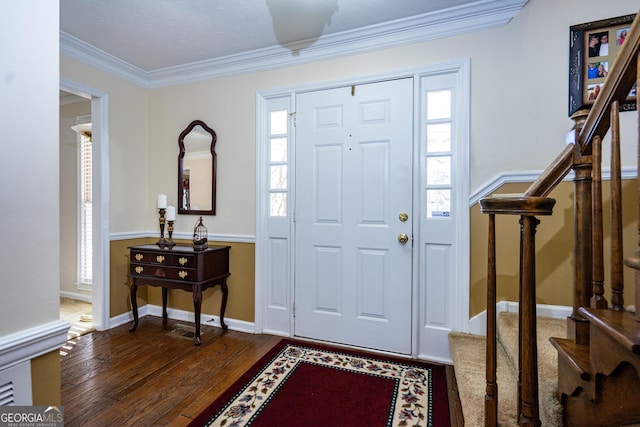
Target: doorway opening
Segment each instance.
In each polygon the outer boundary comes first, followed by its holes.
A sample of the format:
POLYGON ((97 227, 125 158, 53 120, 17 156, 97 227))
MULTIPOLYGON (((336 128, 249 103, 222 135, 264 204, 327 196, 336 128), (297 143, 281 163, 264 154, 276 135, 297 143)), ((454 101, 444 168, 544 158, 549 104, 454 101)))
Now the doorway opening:
POLYGON ((92 239, 92 174, 91 170, 92 148, 91 99, 60 90, 60 153, 59 157, 60 201, 60 235, 69 237, 60 240, 60 318, 69 322, 71 326, 68 335, 68 340, 92 331, 92 260, 93 256, 92 239))
POLYGON ((70 337, 91 331, 109 329, 109 240, 108 191, 108 98, 105 93, 62 78, 60 89, 60 255, 61 276, 60 280, 61 318, 71 323, 70 337))

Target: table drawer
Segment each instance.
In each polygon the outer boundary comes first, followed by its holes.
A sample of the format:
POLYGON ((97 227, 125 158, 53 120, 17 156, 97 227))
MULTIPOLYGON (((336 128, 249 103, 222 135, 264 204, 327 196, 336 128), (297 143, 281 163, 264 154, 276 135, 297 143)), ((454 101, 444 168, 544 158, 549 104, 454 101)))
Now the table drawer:
POLYGON ((196 270, 189 268, 165 267, 156 265, 142 264, 130 264, 130 275, 133 277, 163 278, 175 280, 190 281, 197 281, 198 279, 196 270))
POLYGON ((195 268, 197 264, 197 259, 195 255, 177 254, 173 254, 171 257, 171 263, 170 265, 178 267, 191 268, 195 268))
POLYGON ((191 268, 195 268, 197 263, 197 259, 195 255, 185 254, 175 254, 164 252, 143 252, 131 251, 131 263, 148 264, 180 267, 191 268))
POLYGON ((160 253, 148 252, 141 252, 131 251, 131 263, 145 263, 163 265, 170 265, 171 259, 171 254, 160 253))

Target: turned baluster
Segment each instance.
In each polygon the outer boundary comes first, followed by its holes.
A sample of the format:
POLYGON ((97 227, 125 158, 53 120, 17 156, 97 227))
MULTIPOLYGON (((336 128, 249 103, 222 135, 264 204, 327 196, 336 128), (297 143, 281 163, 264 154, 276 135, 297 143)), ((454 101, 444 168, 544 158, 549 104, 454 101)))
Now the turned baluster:
MULTIPOLYGON (((637 224, 638 230, 637 251, 631 256, 624 260, 624 264, 636 270, 635 273, 635 289, 636 293, 635 300, 635 304, 636 308, 635 313, 635 320, 640 322, 640 175, 638 175, 636 179, 637 204, 638 212, 637 224)), ((636 84, 640 86, 640 54, 638 54, 636 61, 637 71, 636 80, 636 84)), ((637 168, 640 169, 640 131, 637 136, 637 168)), ((638 123, 640 123, 640 108, 637 109, 638 115, 638 123)))
POLYGON ((624 301, 623 294, 624 287, 623 268, 622 216, 621 168, 620 151, 619 110, 619 101, 614 101, 611 105, 611 178, 610 182, 611 186, 611 293, 611 309, 619 311, 623 310, 624 301))
POLYGON ((603 217, 602 184, 602 142, 600 136, 595 136, 593 142, 593 235, 592 239, 593 253, 593 295, 591 298, 591 308, 607 308, 608 304, 604 294, 604 260, 603 237, 603 217))
POLYGON ((488 256, 487 285, 487 309, 486 354, 486 384, 485 407, 485 426, 490 427, 497 426, 498 400, 498 387, 496 379, 497 362, 496 311, 496 265, 495 228, 495 214, 489 214, 488 256))
POLYGON ((539 414, 538 379, 536 313, 535 247, 535 236, 536 228, 540 221, 533 216, 523 215, 520 220, 521 228, 521 260, 520 293, 521 297, 519 314, 520 318, 520 374, 519 425, 534 426, 541 425, 539 414))

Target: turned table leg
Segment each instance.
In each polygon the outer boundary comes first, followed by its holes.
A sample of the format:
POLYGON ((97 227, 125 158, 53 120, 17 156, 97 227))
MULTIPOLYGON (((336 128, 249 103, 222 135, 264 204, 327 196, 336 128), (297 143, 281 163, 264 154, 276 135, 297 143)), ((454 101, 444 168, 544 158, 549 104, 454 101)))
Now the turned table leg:
POLYGON ((222 292, 222 297, 220 315, 220 322, 223 329, 223 330, 227 330, 228 328, 224 321, 224 316, 226 308, 227 301, 228 295, 228 289, 226 281, 226 277, 221 284, 222 292))
POLYGON ((137 296, 136 298, 137 290, 137 284, 134 278, 130 287, 130 297, 132 309, 132 312, 134 319, 133 323, 129 330, 130 332, 134 332, 138 325, 138 317, 137 296))
POLYGON ((193 296, 195 319, 195 330, 194 345, 201 345, 200 321, 201 313, 202 293, 202 289, 200 285, 194 285, 193 290, 193 296))
POLYGON ((167 309, 168 293, 168 288, 164 287, 162 287, 162 295, 163 309, 162 313, 163 319, 168 319, 167 309))

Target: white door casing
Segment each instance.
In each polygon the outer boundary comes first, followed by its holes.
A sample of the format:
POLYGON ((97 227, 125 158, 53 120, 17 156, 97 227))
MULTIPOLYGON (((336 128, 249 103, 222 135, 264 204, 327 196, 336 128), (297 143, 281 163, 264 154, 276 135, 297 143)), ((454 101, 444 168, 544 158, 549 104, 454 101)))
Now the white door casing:
POLYGON ((110 330, 110 266, 109 204, 109 121, 108 94, 97 89, 62 78, 60 84, 60 89, 91 99, 93 155, 92 162, 92 196, 93 200, 92 229, 93 236, 92 279, 92 313, 93 322, 92 326, 98 330, 110 330))
POLYGON ((420 277, 418 309, 419 315, 419 355, 448 363, 451 359, 448 343, 448 335, 452 330, 467 331, 468 323, 456 325, 456 319, 462 316, 468 317, 468 284, 465 292, 460 292, 460 283, 468 283, 469 256, 468 251, 468 232, 469 228, 467 134, 464 110, 469 108, 459 81, 459 74, 448 73, 439 75, 423 76, 420 81, 419 145, 420 179, 418 194, 419 233, 417 238, 418 266, 420 277))
POLYGON ((464 59, 393 73, 258 92, 256 96, 256 210, 256 294, 255 331, 286 336, 294 336, 293 306, 294 296, 293 278, 294 274, 293 259, 297 250, 293 240, 293 208, 294 185, 287 192, 287 217, 274 217, 269 215, 270 190, 269 139, 269 114, 275 110, 282 110, 292 114, 287 137, 289 173, 294 176, 296 155, 293 127, 296 98, 305 92, 410 77, 414 79, 413 118, 413 214, 414 248, 413 263, 412 356, 427 360, 450 362, 447 337, 449 331, 469 331, 469 143, 470 60, 464 59), (453 232, 452 241, 444 244, 430 239, 428 228, 437 229, 443 218, 425 218, 425 151, 424 142, 426 129, 425 112, 426 93, 430 90, 439 90, 444 87, 452 89, 452 145, 451 160, 452 168, 451 221, 446 228, 453 232), (449 81, 443 86, 440 79, 446 75, 449 81))
POLYGON ((413 78, 303 93, 296 99, 295 258, 295 335, 310 338, 406 354, 411 354, 412 238, 412 221, 400 219, 399 214, 412 212, 413 78), (397 239, 400 234, 405 234, 410 241, 402 243, 397 239))

